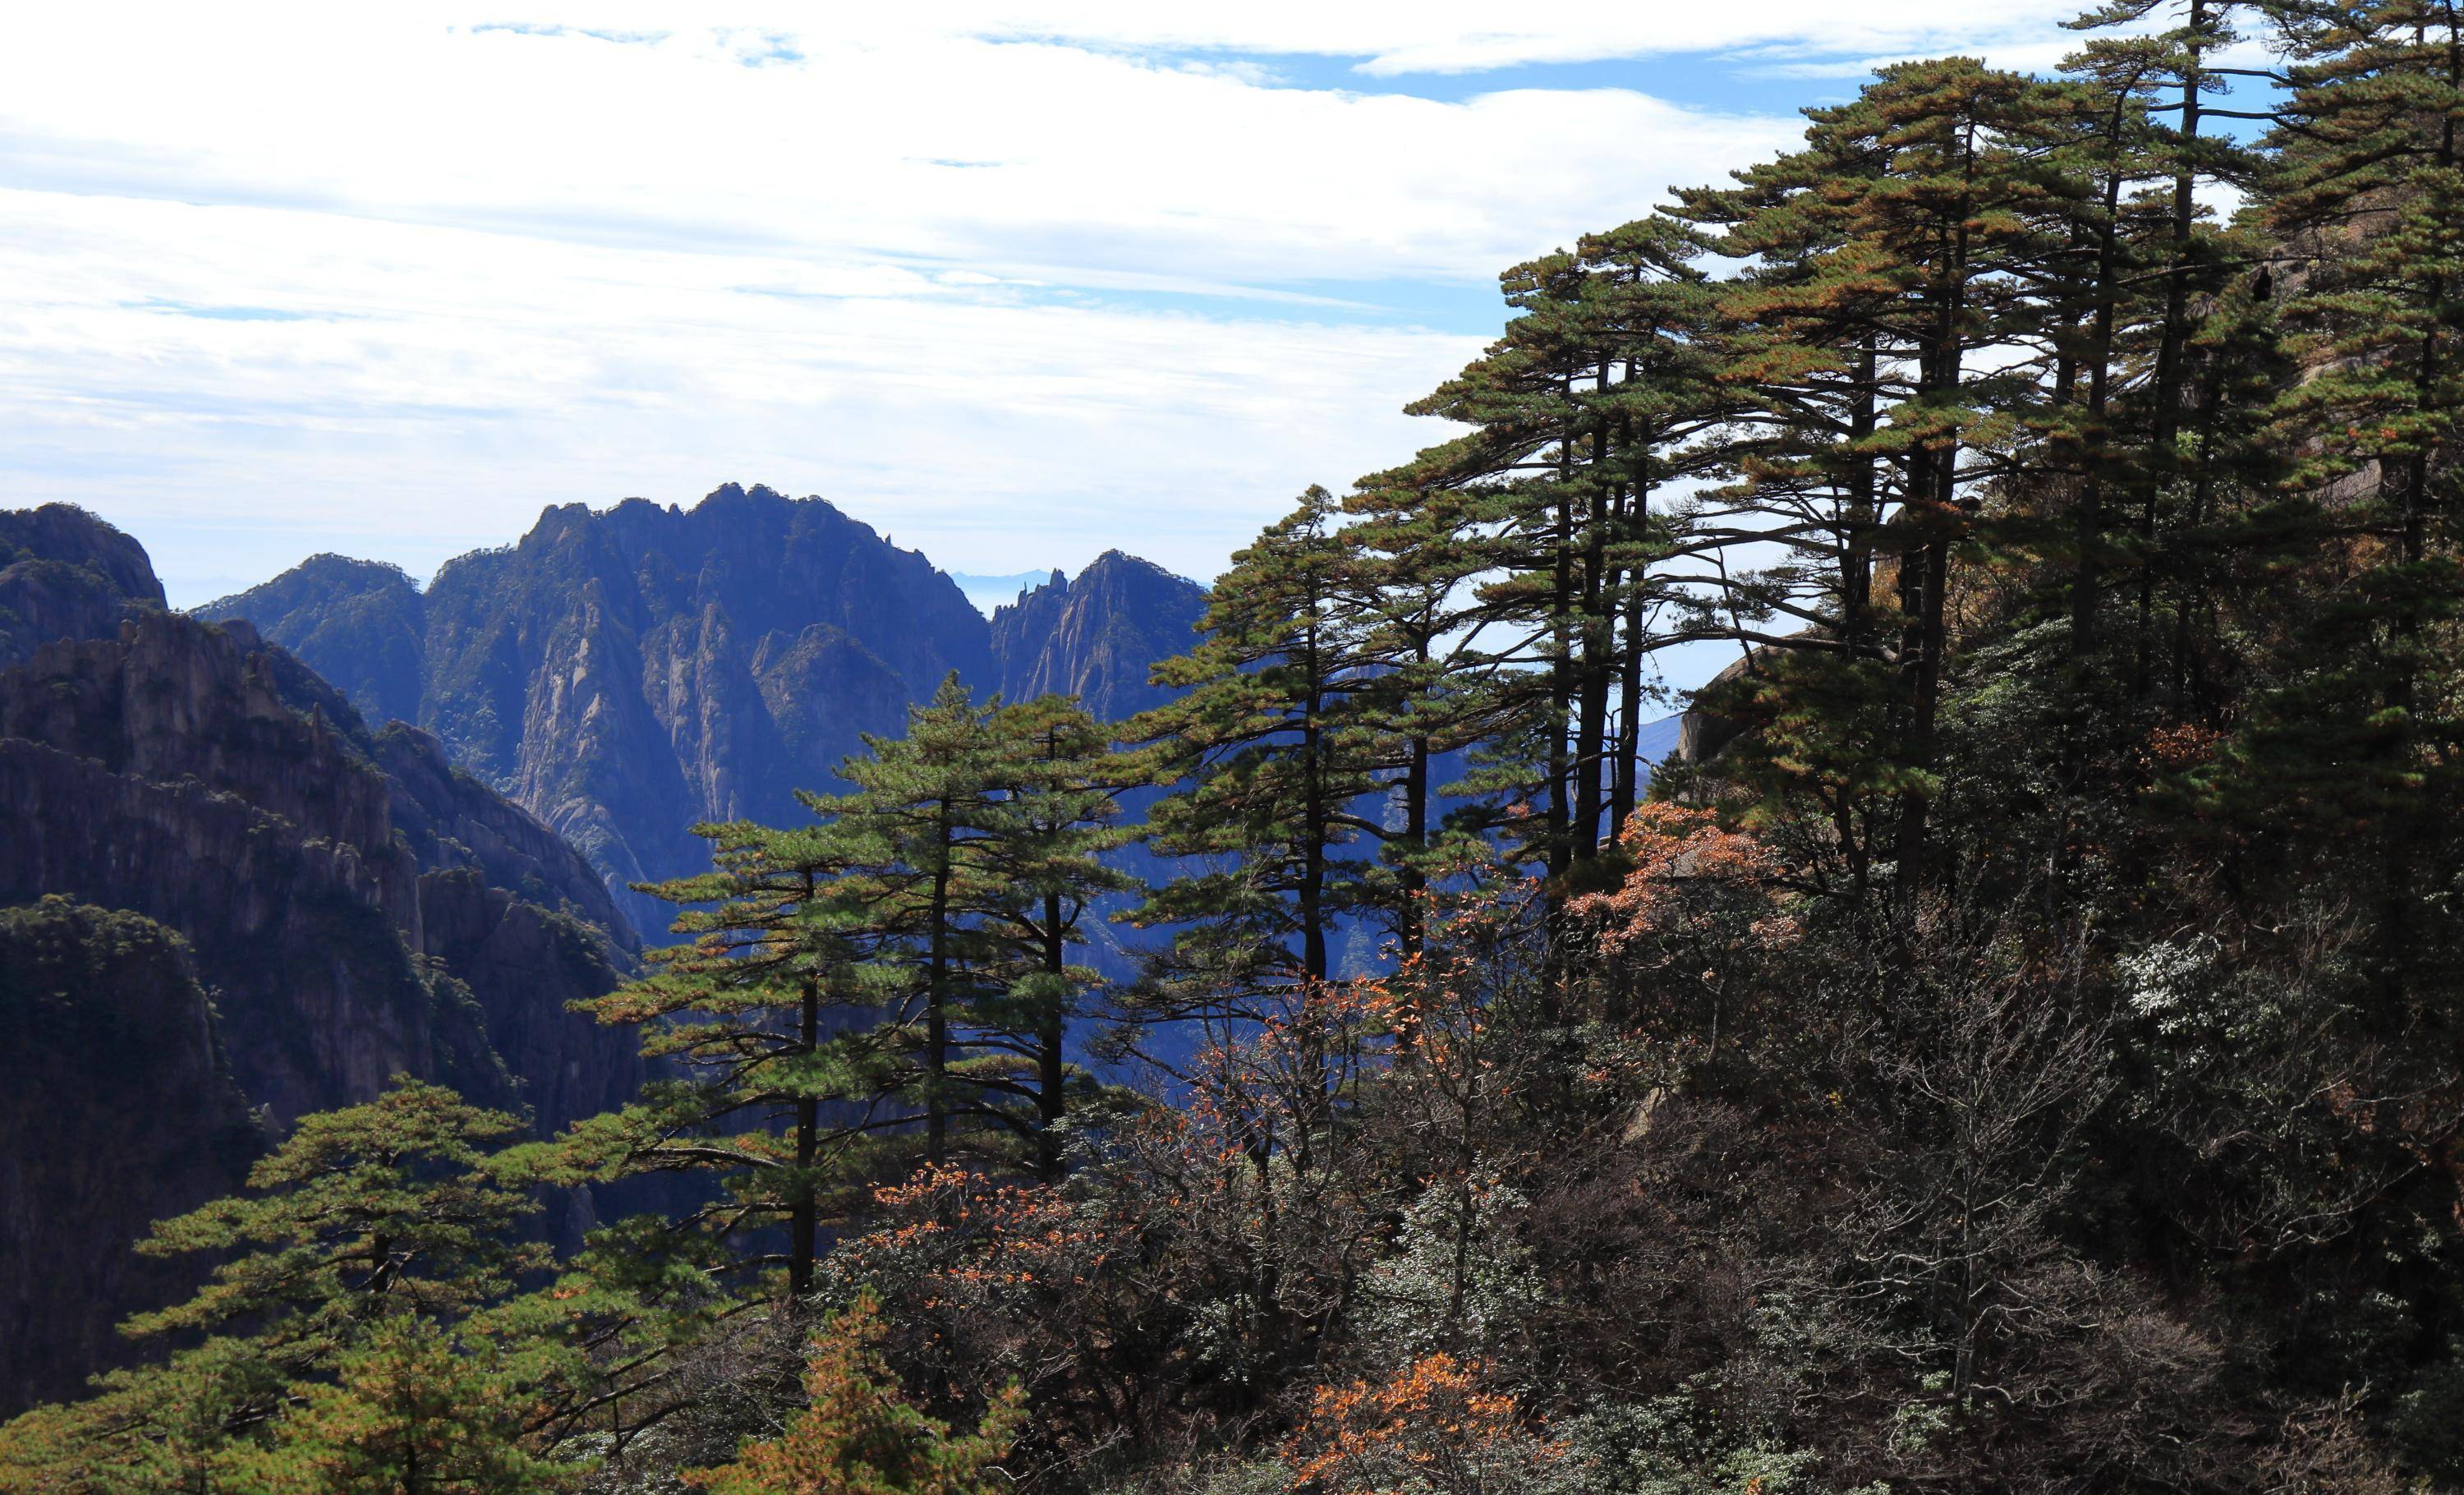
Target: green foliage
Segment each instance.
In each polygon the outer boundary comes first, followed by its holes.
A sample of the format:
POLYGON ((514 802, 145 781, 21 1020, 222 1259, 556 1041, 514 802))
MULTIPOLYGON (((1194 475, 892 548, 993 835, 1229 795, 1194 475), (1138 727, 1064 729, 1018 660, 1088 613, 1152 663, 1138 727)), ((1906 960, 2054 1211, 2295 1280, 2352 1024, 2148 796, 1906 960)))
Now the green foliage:
POLYGON ((292 1135, 250 1172, 248 1192, 160 1224, 139 1249, 148 1255, 212 1253, 226 1256, 203 1289, 187 1303, 131 1318, 126 1331, 144 1336, 190 1330, 215 1332, 240 1327, 276 1364, 313 1364, 356 1339, 362 1328, 401 1312, 434 1318, 456 1316, 506 1290, 519 1274, 543 1263, 543 1252, 519 1241, 518 1229, 538 1208, 523 1180, 499 1169, 488 1154, 523 1130, 517 1118, 469 1106, 449 1090, 404 1079, 367 1106, 302 1117, 292 1135))
POLYGON ((846 1491, 852 1495, 997 1495, 1009 1485, 997 1464, 1008 1454, 1024 1414, 1015 1392, 997 1396, 975 1433, 962 1435, 906 1401, 877 1346, 883 1332, 877 1303, 866 1298, 830 1318, 816 1340, 804 1381, 809 1403, 776 1438, 748 1443, 731 1464, 688 1474, 689 1484, 716 1495, 796 1495, 807 1491, 846 1491))
POLYGON ((538 1407, 519 1381, 487 1366, 488 1349, 458 1344, 447 1332, 419 1318, 394 1315, 333 1364, 332 1379, 301 1386, 277 1426, 271 1447, 241 1457, 231 1488, 275 1495, 543 1495, 575 1487, 583 1469, 574 1460, 537 1456, 523 1445, 538 1407))

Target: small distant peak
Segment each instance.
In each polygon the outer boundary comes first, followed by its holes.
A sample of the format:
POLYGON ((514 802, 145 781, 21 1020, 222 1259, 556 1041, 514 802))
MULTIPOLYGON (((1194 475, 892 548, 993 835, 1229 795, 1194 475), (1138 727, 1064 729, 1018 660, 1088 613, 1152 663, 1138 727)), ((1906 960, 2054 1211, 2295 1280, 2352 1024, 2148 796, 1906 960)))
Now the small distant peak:
POLYGON ((1151 581, 1204 591, 1204 584, 1180 576, 1155 562, 1114 548, 1106 550, 1081 575, 1123 573, 1145 578, 1151 581))
POLYGON ((421 589, 420 583, 398 563, 352 557, 330 551, 314 554, 275 579, 277 583, 297 575, 317 579, 403 585, 415 592, 421 589))

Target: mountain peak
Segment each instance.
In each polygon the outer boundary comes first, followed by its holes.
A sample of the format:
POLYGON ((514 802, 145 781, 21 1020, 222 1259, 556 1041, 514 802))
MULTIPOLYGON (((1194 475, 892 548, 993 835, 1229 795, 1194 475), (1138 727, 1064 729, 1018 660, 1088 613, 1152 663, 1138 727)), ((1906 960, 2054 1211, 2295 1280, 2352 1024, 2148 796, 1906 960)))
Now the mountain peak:
POLYGON ((26 658, 43 643, 65 638, 99 638, 114 635, 124 613, 165 608, 166 597, 142 544, 92 513, 73 505, 55 503, 24 510, 0 510, 0 666, 26 658))
POLYGON ((1205 608, 1206 588, 1115 548, 1100 555, 1072 580, 1055 569, 1050 581, 994 611, 992 643, 1003 698, 1016 701, 1049 693, 1073 694, 1101 720, 1119 720, 1160 702, 1165 694, 1149 683, 1149 671, 1157 660, 1186 651, 1195 642, 1195 628, 1205 608))

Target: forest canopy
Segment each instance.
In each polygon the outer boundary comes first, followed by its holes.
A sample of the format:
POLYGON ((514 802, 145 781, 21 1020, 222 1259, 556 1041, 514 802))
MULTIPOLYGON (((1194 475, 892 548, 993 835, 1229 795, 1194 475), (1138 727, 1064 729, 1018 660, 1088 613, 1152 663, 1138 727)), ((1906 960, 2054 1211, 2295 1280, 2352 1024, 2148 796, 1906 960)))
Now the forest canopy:
POLYGON ((1810 109, 1798 146, 1507 272, 1499 339, 1419 402, 1435 444, 1340 491, 1313 486, 1220 578, 1189 650, 1156 668, 1168 703, 1108 726, 1067 700, 979 701, 955 680, 787 824, 703 824, 712 869, 662 887, 679 940, 589 1015, 635 1031, 658 1076, 634 1104, 549 1136, 423 1084, 302 1122, 233 1198, 160 1225, 143 1249, 211 1264, 196 1297, 130 1321, 157 1357, 0 1428, 0 1491, 1054 1490, 1149 1495, 2464 1489, 2464 9, 2451 0, 2117 0, 2079 21, 2077 52, 2046 77, 1953 57, 1886 67, 1851 101, 1810 109), (1710 641, 1737 661, 1688 701, 1683 751, 1649 762, 1665 651, 1710 641), (637 1203, 561 1261, 538 1243, 540 1202, 588 1185, 637 1203), (1137 970, 1108 978, 1087 951, 1128 930, 1137 970))

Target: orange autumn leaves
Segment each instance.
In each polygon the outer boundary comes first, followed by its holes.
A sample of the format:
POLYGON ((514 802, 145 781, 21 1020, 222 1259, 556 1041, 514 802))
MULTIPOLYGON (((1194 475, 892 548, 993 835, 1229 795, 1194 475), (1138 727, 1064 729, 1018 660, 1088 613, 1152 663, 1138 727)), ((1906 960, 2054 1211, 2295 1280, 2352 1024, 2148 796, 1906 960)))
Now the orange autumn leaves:
POLYGON ((1485 1491, 1528 1487, 1533 1468, 1564 1458, 1565 1446, 1528 1431, 1514 1396, 1479 1389, 1479 1366, 1441 1352, 1416 1360, 1389 1380, 1319 1387, 1306 1418, 1287 1444, 1291 1490, 1318 1495, 1383 1495, 1407 1490, 1451 1495, 1482 1495, 1485 1491))
POLYGON ((835 1495, 1001 1495, 1012 1484, 999 1466, 1025 1422, 1022 1396, 1013 1387, 994 1396, 976 1433, 962 1435, 908 1401, 879 1347, 884 1334, 879 1302, 868 1294, 831 1320, 815 1341, 804 1381, 810 1403, 774 1439, 748 1441, 731 1464, 685 1473, 686 1484, 714 1495, 807 1495, 827 1490, 835 1495))
POLYGON ((1617 843, 1632 867, 1618 890, 1575 899, 1571 912, 1597 922, 1599 946, 1604 954, 1641 956, 1646 946, 1700 946, 1705 940, 1744 934, 1771 945, 1793 941, 1799 930, 1786 912, 1778 890, 1786 868, 1776 850, 1748 831, 1724 826, 1713 809, 1653 802, 1636 809, 1617 843))

